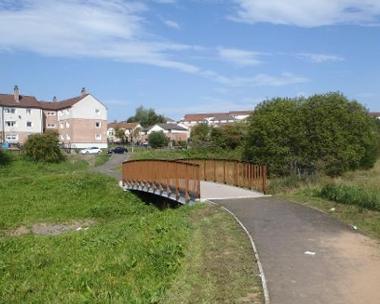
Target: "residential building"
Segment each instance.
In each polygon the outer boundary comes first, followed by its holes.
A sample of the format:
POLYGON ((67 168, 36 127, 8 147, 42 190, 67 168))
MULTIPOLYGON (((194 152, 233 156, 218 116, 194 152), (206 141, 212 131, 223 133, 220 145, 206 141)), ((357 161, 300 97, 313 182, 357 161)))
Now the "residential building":
POLYGON ((380 112, 370 112, 369 115, 376 118, 380 120, 380 112))
POLYGON ((147 135, 151 134, 153 132, 162 132, 168 137, 171 142, 175 142, 186 141, 188 140, 190 135, 190 131, 187 129, 177 124, 173 123, 160 123, 162 124, 157 124, 153 126, 147 131, 147 135))
POLYGON ((232 112, 220 113, 213 113, 191 114, 186 114, 182 120, 178 123, 182 126, 190 129, 195 125, 203 123, 215 126, 218 126, 235 122, 245 120, 253 111, 230 111, 232 112))
POLYGON ((107 148, 107 110, 106 106, 92 95, 82 89, 80 96, 60 101, 54 98, 52 102, 40 102, 40 106, 43 110, 44 114, 44 130, 57 130, 59 134, 59 139, 65 148, 86 148, 94 146, 101 148, 107 148))
POLYGON ((36 98, 32 96, 25 96, 20 94, 19 88, 15 86, 13 94, 0 94, 0 142, 6 142, 14 144, 23 144, 27 139, 29 135, 41 133, 43 132, 43 113, 36 98))
POLYGON ((62 145, 67 148, 85 148, 95 146, 101 148, 107 148, 107 108, 96 98, 82 89, 80 96, 60 101, 55 98, 50 102, 38 101, 35 97, 21 95, 17 86, 15 86, 13 94, 0 94, 0 142, 24 144, 30 134, 40 134, 48 130, 56 130, 59 135, 59 139, 62 145))
POLYGON ((120 129, 124 131, 125 136, 128 142, 138 143, 141 141, 142 133, 141 135, 142 127, 139 123, 130 123, 122 121, 123 122, 116 122, 110 123, 108 124, 107 135, 108 141, 113 143, 117 143, 121 141, 121 139, 116 136, 116 130, 120 129))

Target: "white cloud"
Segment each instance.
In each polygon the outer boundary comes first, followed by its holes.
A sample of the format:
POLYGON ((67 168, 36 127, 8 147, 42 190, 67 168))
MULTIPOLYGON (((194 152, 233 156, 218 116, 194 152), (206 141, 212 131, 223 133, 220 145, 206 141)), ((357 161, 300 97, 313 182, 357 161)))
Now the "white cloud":
MULTIPOLYGON (((204 51, 203 47, 175 43, 161 40, 148 40, 153 36, 143 30, 145 20, 142 14, 149 9, 144 4, 119 0, 20 0, 15 7, 14 2, 7 0, 0 0, 0 51, 11 51, 18 50, 34 52, 46 56, 103 58, 117 61, 138 63, 173 69, 205 78, 227 86, 275 86, 288 85, 308 81, 304 77, 286 73, 276 76, 261 74, 250 77, 227 77, 218 73, 175 59, 185 51, 204 51)), ((255 53, 225 48, 224 52, 219 50, 225 58, 241 64, 252 64, 256 63, 255 53)))
POLYGON ((179 30, 180 28, 179 24, 176 22, 172 20, 164 20, 164 24, 169 27, 175 29, 179 30))
POLYGON ((380 1, 378 0, 280 0, 235 0, 238 6, 236 14, 231 18, 238 21, 251 23, 266 22, 276 24, 294 25, 304 27, 313 27, 338 24, 369 24, 378 23, 378 19, 380 15, 380 1))
POLYGON ((328 54, 308 53, 298 53, 297 56, 298 57, 308 60, 314 63, 336 62, 339 62, 344 61, 344 58, 340 56, 328 54))
POLYGON ((144 4, 139 3, 127 2, 120 0, 89 0, 85 2, 80 0, 23 0, 19 2, 20 6, 16 8, 10 6, 5 0, 0 0, 0 50, 16 50, 31 51, 39 54, 52 56, 109 58, 110 59, 128 62, 135 62, 180 70, 189 73, 197 73, 198 67, 172 59, 171 53, 183 51, 193 48, 192 46, 160 41, 149 41, 142 37, 149 36, 143 29, 144 19, 141 14, 148 9, 144 4))
POLYGON ((258 58, 261 54, 257 52, 248 51, 239 49, 231 48, 219 48, 218 52, 221 59, 234 64, 241 66, 250 66, 257 65, 261 63, 261 60, 258 58))
POLYGON ((311 81, 309 79, 303 76, 295 75, 291 73, 283 73, 279 75, 259 74, 249 77, 228 77, 217 74, 211 71, 202 71, 203 76, 207 77, 215 81, 227 86, 236 87, 246 87, 275 86, 275 87, 304 83, 311 81))

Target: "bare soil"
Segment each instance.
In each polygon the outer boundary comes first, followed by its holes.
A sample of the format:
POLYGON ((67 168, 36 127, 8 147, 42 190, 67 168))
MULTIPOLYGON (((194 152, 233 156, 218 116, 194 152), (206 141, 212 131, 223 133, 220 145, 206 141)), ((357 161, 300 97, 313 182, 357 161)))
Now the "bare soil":
POLYGON ((43 235, 58 235, 67 232, 71 231, 75 231, 88 230, 90 225, 91 227, 95 222, 91 220, 87 220, 83 221, 76 221, 68 223, 61 223, 57 224, 53 223, 38 223, 34 224, 29 227, 25 226, 21 226, 7 232, 7 234, 11 236, 20 236, 28 234, 43 235))
POLYGON ((341 264, 344 271, 337 282, 336 282, 341 294, 343 295, 345 303, 350 304, 364 303, 369 304, 380 304, 380 246, 378 242, 368 237, 361 234, 346 233, 343 233, 333 238, 326 240, 326 245, 335 248, 336 252, 336 263, 341 264))

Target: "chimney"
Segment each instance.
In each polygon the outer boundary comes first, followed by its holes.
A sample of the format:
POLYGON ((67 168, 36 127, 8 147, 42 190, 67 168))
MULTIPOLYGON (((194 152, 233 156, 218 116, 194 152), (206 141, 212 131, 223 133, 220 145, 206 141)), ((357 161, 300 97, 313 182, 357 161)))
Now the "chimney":
POLYGON ((57 102, 58 101, 56 96, 54 96, 52 101, 55 102, 57 102))
POLYGON ((20 94, 19 89, 17 85, 15 85, 14 88, 14 98, 17 103, 21 102, 20 101, 20 94))
POLYGON ((86 88, 84 87, 81 89, 80 96, 83 96, 87 94, 86 88))

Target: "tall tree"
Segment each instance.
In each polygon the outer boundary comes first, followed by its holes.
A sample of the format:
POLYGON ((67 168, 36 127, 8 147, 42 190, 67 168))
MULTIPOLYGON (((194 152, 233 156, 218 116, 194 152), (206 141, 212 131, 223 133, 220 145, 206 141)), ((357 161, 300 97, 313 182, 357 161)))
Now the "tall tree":
POLYGON ((127 121, 130 122, 136 122, 140 123, 142 127, 146 128, 158 123, 164 123, 166 122, 166 118, 162 115, 157 114, 154 109, 150 108, 146 108, 142 106, 141 106, 136 109, 135 114, 134 116, 129 117, 127 121))

